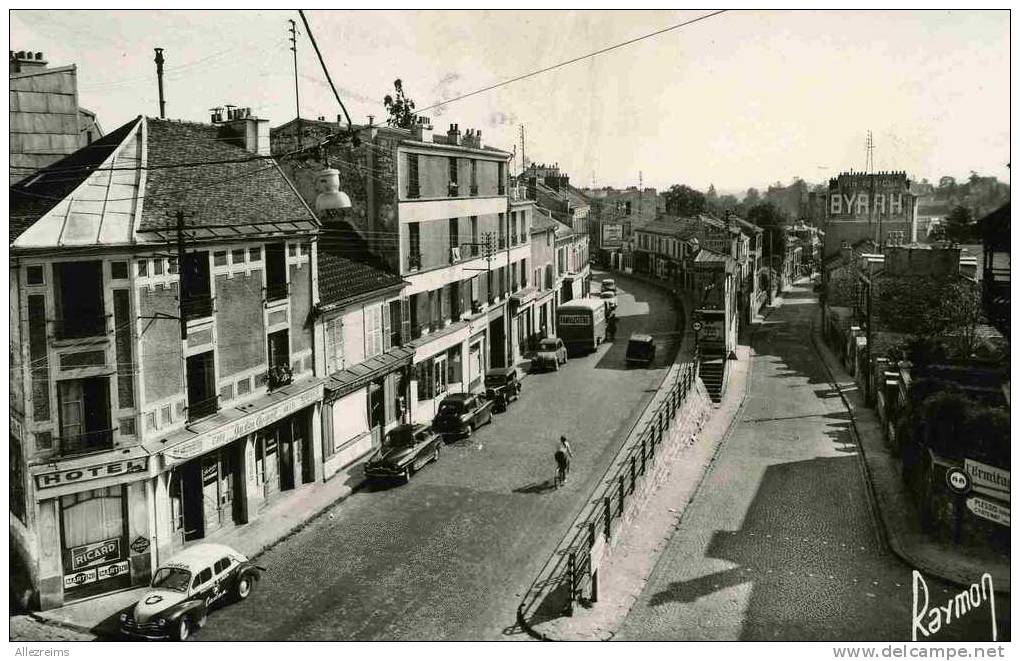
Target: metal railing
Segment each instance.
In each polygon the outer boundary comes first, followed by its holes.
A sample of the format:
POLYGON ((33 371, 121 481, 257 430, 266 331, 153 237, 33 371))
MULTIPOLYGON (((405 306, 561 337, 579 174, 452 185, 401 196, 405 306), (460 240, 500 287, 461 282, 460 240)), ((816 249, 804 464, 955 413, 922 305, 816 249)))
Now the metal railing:
POLYGON ((77 435, 61 437, 59 445, 61 455, 64 456, 89 453, 113 448, 113 433, 117 428, 97 430, 77 435))
POLYGON ((661 385, 660 392, 666 392, 655 406, 654 411, 637 434, 632 431, 628 446, 621 449, 617 460, 607 468, 599 487, 585 507, 580 518, 557 548, 554 558, 545 567, 524 595, 517 612, 518 623, 523 625, 528 615, 544 597, 564 589, 568 597, 566 614, 572 614, 573 604, 580 599, 582 590, 592 575, 592 549, 604 542, 605 548, 610 545, 614 528, 618 529, 627 511, 628 499, 634 495, 654 466, 666 434, 676 422, 675 417, 696 385, 698 357, 696 350, 693 359, 679 368, 670 383, 661 385))
POLYGON ((420 270, 422 265, 421 254, 412 252, 408 254, 407 261, 408 265, 407 267, 409 271, 420 270))
POLYGON ((107 332, 106 316, 98 315, 94 316, 78 316, 53 320, 54 337, 58 340, 105 336, 107 332))
POLYGON ((189 401, 187 407, 188 421, 191 422, 207 417, 216 413, 219 409, 218 401, 219 395, 214 396, 201 400, 193 402, 189 401))

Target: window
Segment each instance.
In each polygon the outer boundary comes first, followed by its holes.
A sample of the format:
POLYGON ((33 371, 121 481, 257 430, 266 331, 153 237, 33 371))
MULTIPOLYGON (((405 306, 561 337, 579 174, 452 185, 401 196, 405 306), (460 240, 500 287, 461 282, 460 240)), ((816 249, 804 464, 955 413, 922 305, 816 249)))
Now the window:
POLYGON ((328 375, 343 369, 345 365, 344 358, 344 350, 343 321, 342 317, 338 316, 331 319, 326 322, 326 371, 328 375))
POLYGON ((27 267, 27 285, 40 285, 44 284, 44 268, 40 265, 36 265, 27 267))
POLYGON ((505 223, 505 213, 498 213, 498 249, 501 250, 506 248, 505 223))
POLYGON ((118 425, 119 431, 122 436, 132 436, 136 434, 136 428, 135 419, 132 417, 118 419, 118 425))
POLYGON ((227 251, 217 251, 213 253, 214 266, 225 266, 227 263, 227 251))
POLYGON ((254 247, 249 249, 249 261, 254 262, 261 261, 261 247, 254 247))
POLYGON ((303 243, 299 245, 299 253, 302 255, 306 255, 310 254, 310 243, 303 243))
POLYGON ((52 432, 39 432, 35 434, 36 446, 38 450, 48 450, 52 449, 52 432))
POLYGON ((163 259, 159 258, 153 260, 153 275, 162 275, 164 270, 164 264, 163 259))
POLYGON ((168 274, 178 274, 178 262, 176 257, 169 257, 168 260, 168 274))
POLYGON ((112 447, 112 430, 110 420, 109 377, 91 377, 91 378, 57 381, 60 433, 60 450, 62 454, 71 454, 94 451, 112 447))
POLYGON ((416 222, 408 223, 408 235, 409 239, 408 258, 408 270, 417 270, 421 268, 420 235, 420 224, 416 222))
MULTIPOLYGON (((128 279, 128 267, 127 262, 120 261, 122 262, 111 262, 111 279, 128 279)), ((29 284, 42 284, 40 283, 33 283, 29 278, 29 284)))
POLYGON ((270 367, 289 367, 290 363, 289 354, 289 339, 288 330, 285 329, 268 334, 267 339, 269 363, 270 367))
POLYGON ((152 431, 157 429, 156 415, 155 411, 150 411, 145 414, 145 426, 147 430, 152 431))
POLYGON ((478 195, 477 168, 477 160, 471 158, 470 165, 470 195, 474 196, 478 195))
POLYGON ((296 257, 297 255, 297 248, 298 248, 297 244, 291 243, 288 246, 288 253, 290 257, 296 257))
POLYGON ((59 339, 100 336, 106 334, 106 320, 102 266, 100 261, 58 263, 53 265, 56 284, 56 298, 55 303, 57 315, 56 332, 59 339))
POLYGON ((205 568, 198 573, 195 578, 192 585, 193 589, 198 587, 211 580, 212 576, 212 568, 205 568))
POLYGON ((220 574, 229 568, 230 564, 229 558, 222 558, 215 563, 213 570, 215 574, 220 574))
POLYGON ((389 343, 391 347, 400 346, 402 343, 402 323, 401 304, 400 300, 396 300, 389 303, 390 331, 390 338, 389 343))
POLYGON ((245 257, 246 251, 242 248, 240 249, 235 249, 231 251, 231 260, 233 264, 239 264, 245 262, 245 257))
POLYGON ((161 407, 161 424, 164 426, 168 425, 172 423, 172 412, 170 404, 161 407))
POLYGON ((450 157, 448 160, 449 180, 448 191, 450 197, 458 197, 458 165, 456 157, 450 157))
POLYGON ((182 313, 186 319, 194 319, 211 316, 212 312, 212 300, 211 296, 209 254, 208 252, 192 252, 185 255, 181 277, 181 289, 182 293, 181 306, 182 313))
POLYGON ((419 164, 417 154, 408 154, 408 170, 407 193, 407 198, 420 198, 419 164))
POLYGON ((511 212, 510 215, 510 244, 515 245, 517 241, 517 212, 511 212))
MULTIPOLYGON (((211 415, 218 410, 218 399, 215 384, 214 352, 210 351, 187 357, 186 362, 186 375, 188 410, 188 419, 192 421, 211 415)), ((164 416, 169 415, 164 409, 164 416)))
POLYGON ((470 220, 471 228, 471 243, 474 244, 470 247, 472 256, 479 254, 477 243, 479 242, 478 229, 478 221, 477 216, 472 216, 470 220))
POLYGON ((267 301, 273 301, 286 299, 288 294, 287 283, 287 270, 285 248, 283 243, 266 245, 266 277, 267 301))
POLYGON ((506 192, 505 179, 505 162, 498 162, 498 194, 503 196, 506 192))
POLYGON ((459 237, 458 218, 452 218, 448 220, 449 232, 449 244, 451 251, 451 263, 455 261, 453 250, 459 248, 459 237))

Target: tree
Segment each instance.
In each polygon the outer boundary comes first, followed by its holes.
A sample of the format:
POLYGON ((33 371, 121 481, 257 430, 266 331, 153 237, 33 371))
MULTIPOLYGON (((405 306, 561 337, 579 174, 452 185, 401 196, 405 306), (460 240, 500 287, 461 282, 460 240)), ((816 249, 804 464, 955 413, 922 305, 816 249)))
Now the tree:
POLYGON ((401 128, 410 128, 414 120, 414 113, 415 103, 404 91, 401 78, 394 81, 395 97, 388 94, 384 97, 384 106, 390 116, 386 123, 390 126, 401 128))
POLYGON ((986 322, 982 303, 981 290, 973 283, 962 278, 947 282, 939 290, 935 305, 928 309, 925 321, 931 335, 939 338, 947 345, 954 349, 958 355, 966 357, 973 353, 979 342, 979 327, 986 322))
POLYGON ((674 184, 663 195, 665 199, 667 213, 671 215, 688 217, 703 213, 706 209, 706 199, 704 194, 688 186, 674 184))
POLYGON ((786 238, 785 227, 789 220, 786 212, 770 202, 763 202, 752 207, 746 212, 747 220, 762 228, 764 232, 762 240, 763 252, 766 256, 767 260, 771 261, 773 255, 784 256, 786 238))
POLYGON ((962 206, 955 206, 946 219, 945 236, 947 240, 956 243, 965 243, 973 238, 973 220, 971 210, 962 206))

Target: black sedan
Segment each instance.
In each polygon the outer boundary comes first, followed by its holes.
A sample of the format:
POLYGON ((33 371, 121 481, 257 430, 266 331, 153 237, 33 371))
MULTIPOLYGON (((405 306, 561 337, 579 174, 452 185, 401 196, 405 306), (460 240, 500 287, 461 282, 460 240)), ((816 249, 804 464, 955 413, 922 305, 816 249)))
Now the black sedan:
POLYGON ((409 482, 412 475, 427 464, 439 459, 442 442, 441 437, 423 424, 408 424, 398 426, 388 432, 384 438, 381 446, 365 465, 365 476, 378 479, 399 478, 409 482))
POLYGON ((471 393, 456 393, 445 397, 438 407, 437 414, 432 423, 432 428, 444 436, 469 436, 477 427, 491 422, 493 415, 493 403, 471 393))

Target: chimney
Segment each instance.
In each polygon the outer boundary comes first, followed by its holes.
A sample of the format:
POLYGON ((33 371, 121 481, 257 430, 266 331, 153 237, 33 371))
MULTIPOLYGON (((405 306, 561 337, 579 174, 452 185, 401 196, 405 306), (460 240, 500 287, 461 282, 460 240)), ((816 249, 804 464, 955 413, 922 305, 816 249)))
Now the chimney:
POLYGON ((9 73, 22 73, 28 71, 33 71, 47 68, 47 63, 43 58, 43 52, 19 51, 9 51, 9 73))
POLYGON ((219 123, 221 136, 227 137, 229 142, 245 149, 254 154, 261 156, 271 156, 269 120, 259 118, 252 115, 250 107, 237 108, 228 105, 226 121, 219 123))
POLYGON ((451 124, 447 134, 448 144, 455 145, 461 145, 461 134, 459 128, 457 124, 451 124))
POLYGON ((433 128, 429 117, 419 115, 412 118, 412 124, 410 128, 412 139, 422 142, 432 142, 433 128))

